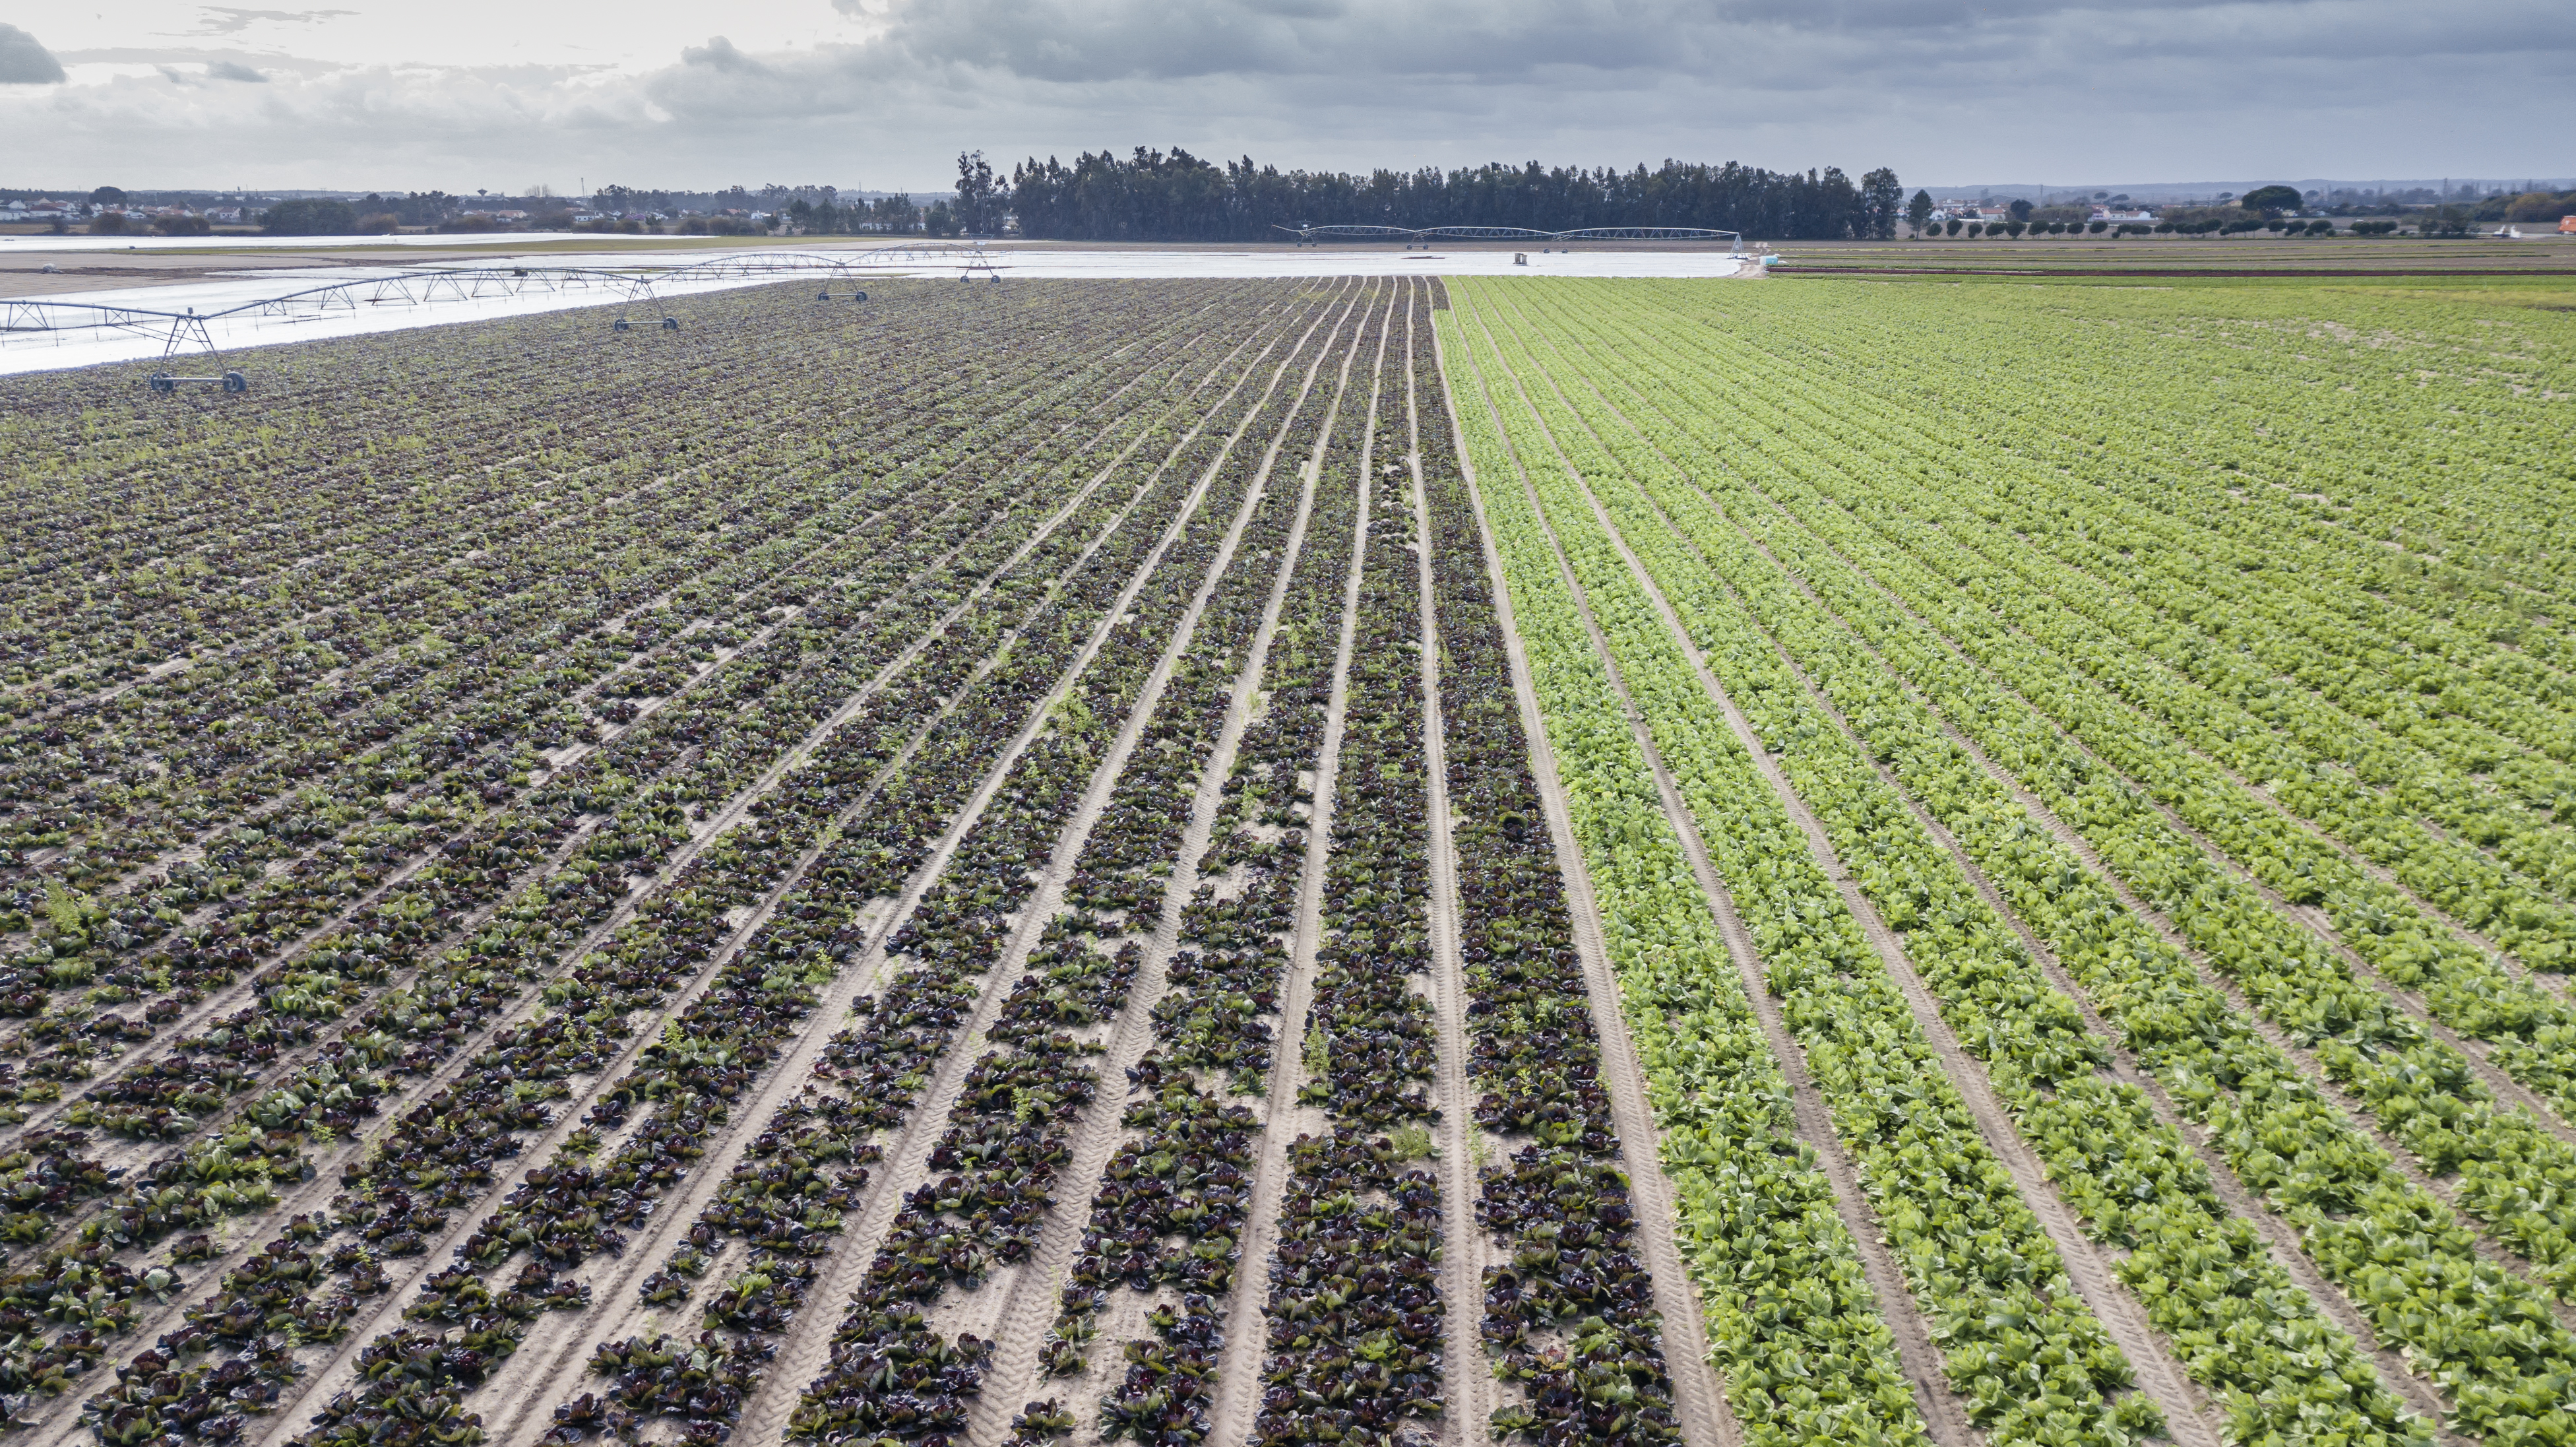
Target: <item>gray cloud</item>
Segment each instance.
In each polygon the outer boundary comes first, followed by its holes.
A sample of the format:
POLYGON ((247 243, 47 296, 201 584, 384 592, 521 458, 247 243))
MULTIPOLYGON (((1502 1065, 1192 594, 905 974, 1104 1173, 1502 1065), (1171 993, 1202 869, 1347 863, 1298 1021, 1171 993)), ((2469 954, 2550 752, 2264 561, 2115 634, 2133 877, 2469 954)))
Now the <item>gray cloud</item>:
POLYGON ((265 84, 270 78, 259 70, 232 60, 219 58, 205 62, 203 72, 191 72, 169 64, 160 64, 156 67, 163 78, 175 86, 198 86, 213 82, 265 84))
MULTIPOLYGON (((1494 75, 1547 66, 1636 69, 1685 63, 1671 42, 1708 26, 1669 0, 1497 0, 1488 5, 1439 0, 1353 6, 1334 0, 1210 0, 1198 5, 1163 0, 959 0, 955 3, 906 3, 881 16, 892 23, 871 47, 918 65, 964 65, 1030 80, 1071 83, 1211 77, 1494 75)), ((835 0, 847 14, 868 15, 860 0, 835 0)))
POLYGON ((264 82, 270 71, 287 71, 311 77, 327 74, 347 67, 324 61, 222 49, 179 47, 104 47, 57 52, 57 58, 66 65, 99 64, 149 64, 164 67, 195 64, 204 66, 206 75, 238 79, 244 71, 264 82))
POLYGON ((51 84, 63 82, 66 76, 61 64, 33 35, 13 25, 0 22, 0 84, 51 84))
MULTIPOLYGON (((133 52, 133 59, 256 66, 269 83, 253 88, 131 77, 51 93, 44 106, 0 104, 0 132, 30 135, 56 164, 129 171, 136 153, 192 167, 188 149, 156 141, 184 122, 226 139, 204 164, 223 182, 464 188, 521 180, 538 136, 547 170, 641 183, 711 184, 779 178, 937 187, 960 148, 1010 160, 1147 144, 1294 166, 1457 165, 1493 160, 1626 165, 1671 157, 1786 167, 1892 165, 1911 182, 2012 175, 2076 182, 2104 176, 2505 174, 2565 170, 2562 136, 2576 130, 2576 6, 2528 0, 2182 0, 1400 0, 811 0, 838 6, 868 39, 769 52, 715 35, 641 76, 574 66, 355 66, 223 52, 133 52)), ((265 19, 333 13, 210 9, 209 15, 265 19)))
MULTIPOLYGON (((2431 9, 2413 0, 2043 0, 1421 0, 1364 5, 1314 0, 832 0, 847 15, 879 28, 868 43, 806 54, 761 75, 758 83, 781 103, 845 104, 851 92, 837 82, 936 73, 997 98, 1012 88, 1059 87, 1085 111, 1103 100, 1150 106, 1178 82, 1223 81, 1250 106, 1368 105, 1383 117, 1477 105, 1475 94, 1443 95, 1459 87, 1527 86, 1542 100, 1655 86, 1689 92, 1721 116, 1751 98, 1897 86, 1922 91, 1981 87, 1996 111, 2034 93, 2138 92, 2141 86, 2259 96, 2305 69, 2327 74, 2363 61, 2408 62, 2443 56, 2576 60, 2576 10, 2541 0, 2485 0, 2431 9)), ((710 92, 702 76, 665 82, 673 99, 710 92)), ((2269 104, 2303 104, 2275 92, 2269 104)))
POLYGON ((700 67, 729 74, 768 77, 775 75, 772 68, 744 53, 723 36, 714 36, 703 47, 684 47, 681 53, 681 64, 685 67, 700 67))
POLYGON ((328 19, 353 15, 355 11, 330 9, 299 11, 265 10, 218 6, 200 6, 205 15, 198 28, 189 34, 208 36, 238 34, 256 23, 316 24, 328 19))

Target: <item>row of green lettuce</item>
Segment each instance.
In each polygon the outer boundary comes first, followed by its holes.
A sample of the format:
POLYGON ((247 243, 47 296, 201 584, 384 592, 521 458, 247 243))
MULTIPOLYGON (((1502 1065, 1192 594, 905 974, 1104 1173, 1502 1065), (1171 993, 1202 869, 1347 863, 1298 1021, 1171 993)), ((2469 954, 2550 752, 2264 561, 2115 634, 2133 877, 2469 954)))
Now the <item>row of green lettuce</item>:
MULTIPOLYGON (((2187 681, 2151 654, 2201 660, 2201 672, 2219 673, 2234 656, 2193 643, 2171 621, 2135 608, 2121 630, 2106 629, 2048 593, 2053 588, 2082 599, 2084 576, 2038 568, 2006 522, 1988 521, 1999 485, 1954 476, 1989 464, 1946 456, 1954 445, 1857 424, 1838 403, 1789 395, 1801 389, 1757 364, 1762 385, 1729 389, 1728 455, 1748 455, 1764 492, 1816 529, 1866 533, 1920 571, 1887 583, 1921 608, 1945 610, 1954 639, 2279 896, 2323 908, 2336 938, 2388 982, 2419 994, 2431 1020, 2481 1043, 2501 1070, 2564 1112, 2576 1116, 2576 1078, 2567 1047, 2576 1043, 2576 1010, 2453 933, 2442 916, 2480 927, 2535 967, 2563 967, 2576 940, 2576 917, 2538 881, 2563 875, 2548 853, 2568 844, 2564 827, 2526 819, 2515 835, 2532 875, 2511 870, 2443 830, 2483 837, 2507 826, 2480 813, 2503 797, 2427 753, 2371 748, 2348 717, 2338 735, 2321 722, 2300 740, 2275 733, 2258 717, 2187 681), (2451 801, 2431 828, 2400 805, 2430 798, 2451 801), (2360 781, 2373 774, 2415 781, 2388 795, 2360 781), (2402 888, 2376 878, 2346 850, 2389 868, 2402 888), (2311 835, 2290 814, 2310 820, 2344 846, 2311 835), (2243 781, 2267 782, 2269 801, 2243 781)), ((2241 687, 2289 717, 2327 712, 2301 690, 2251 676, 2241 687)), ((2366 691, 2388 698, 2414 693, 2364 669, 2366 691)), ((2524 766, 2568 773, 2545 759, 2523 759, 2524 766)))
MULTIPOLYGON (((2431 1037, 2420 1021, 2357 975, 2318 937, 2234 876, 2171 823, 2104 757, 2123 753, 2112 707, 2078 683, 2048 673, 2034 645, 1968 650, 1983 610, 1924 570, 1913 553, 1871 538, 1829 506, 1791 510, 1790 497, 1812 502, 1783 460, 1734 423, 1742 391, 1681 377, 1668 368, 1649 385, 1667 395, 1646 417, 1672 432, 1665 450, 1726 459, 1729 471, 1697 470, 1717 505, 1791 565, 1929 692, 1956 691, 1950 718, 2079 829, 2129 888, 2169 914, 2178 929, 2288 1038, 2314 1051, 2332 1080, 2360 1100, 2380 1130, 2434 1178, 2452 1178, 2454 1203, 2529 1264, 2532 1274, 2563 1299, 2576 1290, 2575 1149, 2527 1111, 2498 1107, 2461 1052, 2431 1037)), ((1643 356, 1657 355, 1653 337, 1638 336, 1643 356)))
MULTIPOLYGON (((1779 801, 1749 774, 1725 779, 1710 767, 1729 747, 1713 710, 1669 706, 1698 683, 1641 593, 1627 586, 1605 536, 1562 515, 1570 482, 1528 401, 1472 321, 1446 336, 1472 447, 1482 447, 1481 489, 1518 603, 1524 591, 1553 587, 1559 601, 1615 641, 1594 700, 1614 734, 1557 743, 1564 777, 1575 800, 1626 775, 1632 788, 1647 764, 1617 705, 1622 688, 1647 712, 1656 751, 1675 767, 1705 846, 1729 885, 1764 959, 1771 988, 1833 1116, 1841 1147, 1858 1163, 1863 1191, 1970 1417, 1997 1441, 2127 1442, 2162 1428, 2155 1404, 2132 1392, 2134 1369, 2074 1287, 2007 1168, 1995 1157, 1908 1006, 1779 801)), ((1722 1361, 1740 1415, 1758 1423, 1776 1407, 1782 1380, 1756 1350, 1746 1361, 1722 1361)), ((1688 968, 1687 989, 1734 993, 1722 950, 1703 938, 1692 951, 1667 951, 1667 965, 1688 968)), ((1656 902, 1711 932, 1707 900, 1685 867, 1656 902)), ((1727 1282, 1702 1281, 1724 1357, 1727 1343, 1727 1282)), ((1629 988, 1631 1019, 1662 1019, 1673 1005, 1629 988)), ((1523 623, 1535 674, 1549 672, 1556 646, 1523 623)), ((1665 1074, 1663 1041, 1640 1040, 1650 1075, 1665 1074)), ((1601 891, 1613 947, 1623 942, 1612 886, 1601 891)), ((1562 646, 1600 660, 1581 620, 1562 646)), ((1742 1048, 1768 1054, 1759 1036, 1745 1036, 1742 1048)))
MULTIPOLYGON (((2299 1231, 2312 1257, 2387 1338, 2454 1398, 2460 1427, 2487 1436, 2563 1440, 2570 1339, 2531 1284, 2480 1255, 2469 1230, 2328 1102, 2183 955, 2132 914, 1939 728, 1945 716, 2085 832, 2133 888, 2166 906, 2196 944, 2294 1038, 2305 1041, 2434 1167, 2472 1166, 2463 1199, 2533 1239, 2537 1256, 2554 1260, 2549 1190, 2533 1190, 2530 1158, 2514 1148, 2536 1133, 2527 1117, 2500 1115, 2474 1098, 2464 1069, 2406 1055, 2408 1021, 2359 987, 2324 952, 2287 949, 2263 924, 2288 925, 2225 877, 2138 797, 2031 716, 2033 711, 1796 527, 1741 475, 1773 459, 1724 423, 1739 419, 1741 392, 1691 365, 1653 309, 1631 307, 1606 326, 1541 296, 1513 296, 1516 312, 1543 318, 1570 396, 1600 428, 1625 476, 1595 475, 1622 507, 1625 532, 1650 559, 1684 545, 1694 567, 1676 571, 1675 600, 1716 658, 1726 618, 1746 609, 1819 682, 1871 751, 1960 842, 2184 1110, 2210 1129, 2213 1147, 2299 1231), (2360 1020, 2378 1034, 2338 1040, 2360 1020)), ((1790 752, 1837 734, 1830 722, 1775 720, 1767 736, 1790 752)), ((1868 558, 1873 573, 1906 566, 1885 547, 1868 558)), ((1810 798, 1849 783, 1827 771, 1810 798)))

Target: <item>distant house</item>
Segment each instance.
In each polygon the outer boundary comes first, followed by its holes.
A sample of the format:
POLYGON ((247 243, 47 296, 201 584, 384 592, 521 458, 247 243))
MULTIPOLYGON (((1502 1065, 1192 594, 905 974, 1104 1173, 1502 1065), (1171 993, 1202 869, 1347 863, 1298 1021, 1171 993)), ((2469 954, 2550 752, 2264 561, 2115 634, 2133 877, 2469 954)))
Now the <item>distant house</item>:
POLYGON ((2117 210, 2096 206, 2091 211, 2090 220, 2115 224, 2142 223, 2152 223, 2156 218, 2153 212, 2145 209, 2117 210))
POLYGON ((526 220, 529 213, 523 210, 513 209, 505 209, 491 213, 495 220, 509 222, 518 222, 526 220))

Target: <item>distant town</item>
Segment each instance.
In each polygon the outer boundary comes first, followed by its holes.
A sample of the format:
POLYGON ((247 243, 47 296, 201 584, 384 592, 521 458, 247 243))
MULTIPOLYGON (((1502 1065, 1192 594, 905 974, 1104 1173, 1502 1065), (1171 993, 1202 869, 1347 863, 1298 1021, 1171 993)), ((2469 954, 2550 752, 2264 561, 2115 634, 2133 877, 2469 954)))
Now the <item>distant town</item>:
POLYGON ((2039 198, 1998 196, 1984 187, 1976 195, 1919 193, 1907 216, 1916 234, 1929 237, 2057 235, 2241 234, 2245 233, 2462 236, 2475 232, 2512 240, 2528 226, 2576 236, 2576 192, 2509 188, 2299 189, 2276 185, 2242 193, 2226 191, 2150 205, 2119 192, 2043 193, 2039 198))

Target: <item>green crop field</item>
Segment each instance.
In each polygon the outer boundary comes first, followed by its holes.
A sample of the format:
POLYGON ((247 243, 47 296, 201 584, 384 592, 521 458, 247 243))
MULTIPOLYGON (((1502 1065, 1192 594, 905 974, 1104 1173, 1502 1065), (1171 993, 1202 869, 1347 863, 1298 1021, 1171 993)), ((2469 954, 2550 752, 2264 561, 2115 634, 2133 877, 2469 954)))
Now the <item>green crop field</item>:
POLYGON ((679 329, 614 332, 589 310, 267 349, 248 393, 150 393, 130 366, 0 380, 0 1163, 0 1390, 14 1442, 50 1447, 1148 1444, 2287 1447, 2576 1444, 2576 538, 2576 284, 2389 249, 2390 275, 2153 275, 2180 243, 2116 276, 1942 275, 1975 247, 1850 249, 1746 281, 1384 278, 873 283, 865 306, 767 286, 670 302, 679 329))

